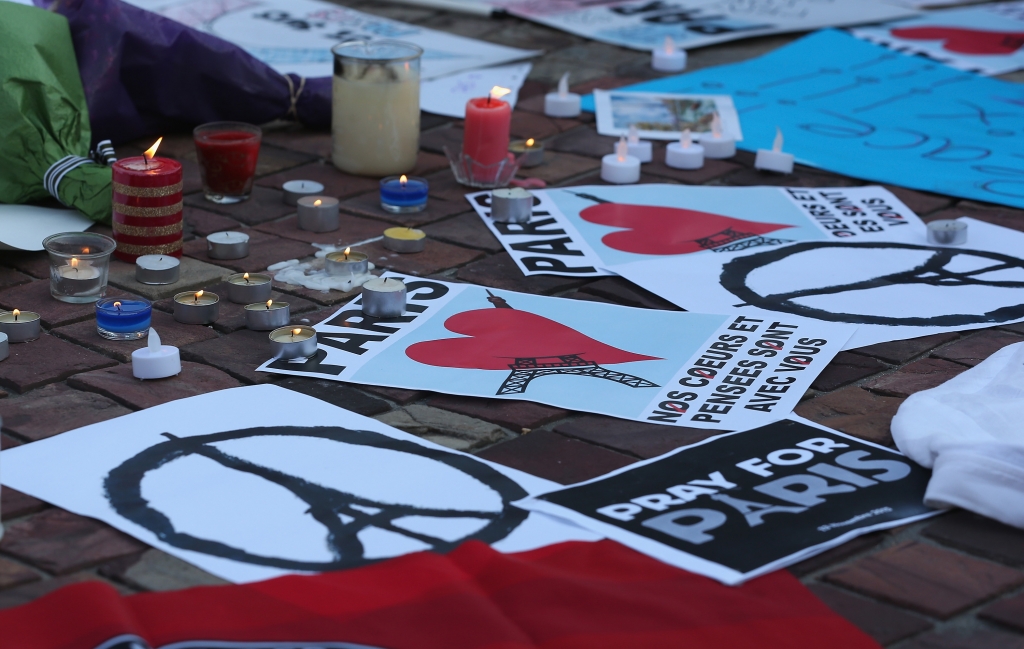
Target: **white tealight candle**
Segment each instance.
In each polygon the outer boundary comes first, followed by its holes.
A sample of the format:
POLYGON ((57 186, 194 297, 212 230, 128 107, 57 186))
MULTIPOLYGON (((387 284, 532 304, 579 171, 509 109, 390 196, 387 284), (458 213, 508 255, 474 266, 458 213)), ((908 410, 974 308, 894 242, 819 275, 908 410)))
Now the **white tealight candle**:
POLYGON ((701 144, 704 148, 704 157, 714 159, 723 159, 733 157, 736 152, 735 140, 729 137, 723 136, 721 121, 717 112, 713 115, 712 126, 712 131, 710 136, 705 136, 701 138, 701 144))
POLYGON ((704 147, 698 144, 694 144, 689 129, 684 129, 679 142, 670 143, 666 148, 666 157, 665 162, 667 166, 679 169, 691 170, 701 168, 704 163, 704 147))
POLYGON ((652 69, 664 72, 676 72, 684 70, 687 64, 687 55, 685 50, 678 49, 670 36, 666 36, 662 46, 652 51, 652 69))
POLYGON ((927 223, 927 239, 929 243, 941 245, 964 245, 967 241, 967 223, 962 221, 950 219, 939 219, 927 223))
POLYGON ((207 254, 211 259, 229 260, 245 258, 249 253, 249 234, 231 231, 222 231, 207 235, 207 254))
POLYGON ((402 316, 406 307, 407 287, 400 279, 392 278, 374 278, 363 284, 362 289, 362 311, 366 316, 380 318, 394 318, 402 316))
POLYGON ((546 94, 545 99, 544 111, 546 115, 552 117, 569 118, 579 116, 581 112, 581 95, 569 92, 568 87, 568 80, 569 74, 567 71, 561 78, 558 84, 556 92, 546 94))
POLYGON ((325 188, 322 184, 314 181, 306 180, 294 180, 283 183, 282 188, 284 193, 283 198, 286 204, 292 206, 297 206, 298 200, 303 197, 323 194, 325 188))
POLYGON ((627 137, 628 154, 636 158, 642 163, 652 162, 653 158, 652 142, 640 140, 638 130, 635 125, 630 125, 627 137))
POLYGON ((134 351, 132 355, 132 368, 133 376, 140 379, 159 379, 178 375, 182 370, 178 348, 167 345, 162 345, 160 337, 154 328, 150 328, 148 338, 147 346, 134 351))
POLYGON ((174 257, 165 255, 144 255, 138 257, 136 261, 136 281, 144 284, 155 285, 173 284, 178 281, 180 274, 180 260, 174 257))
POLYGON ((777 133, 771 150, 759 149, 757 152, 754 165, 757 169, 776 172, 786 174, 792 173, 794 164, 794 155, 782 152, 783 144, 783 135, 780 128, 777 127, 777 133))
POLYGON ((640 177, 640 160, 628 154, 628 145, 625 138, 621 138, 616 147, 616 152, 602 157, 601 179, 607 182, 615 184, 630 184, 638 182, 640 177))

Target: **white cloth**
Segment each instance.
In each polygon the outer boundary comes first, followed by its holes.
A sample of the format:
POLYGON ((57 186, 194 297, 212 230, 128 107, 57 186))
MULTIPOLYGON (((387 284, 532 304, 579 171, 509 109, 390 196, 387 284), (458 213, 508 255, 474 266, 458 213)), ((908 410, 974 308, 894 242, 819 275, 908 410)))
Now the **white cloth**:
POLYGON ((933 475, 925 494, 925 504, 940 508, 958 506, 1020 528, 1024 528, 1024 342, 1003 348, 977 366, 932 389, 914 394, 902 404, 891 425, 892 435, 899 449, 919 464, 933 469, 933 475))

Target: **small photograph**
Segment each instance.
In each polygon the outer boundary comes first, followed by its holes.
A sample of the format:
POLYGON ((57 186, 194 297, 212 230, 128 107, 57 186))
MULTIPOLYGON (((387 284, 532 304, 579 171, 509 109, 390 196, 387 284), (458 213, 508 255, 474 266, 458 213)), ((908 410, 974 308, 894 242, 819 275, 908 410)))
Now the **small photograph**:
POLYGON ((719 135, 737 140, 742 140, 738 117, 731 97, 724 95, 692 95, 653 93, 615 92, 595 90, 594 94, 599 134, 608 135, 627 135, 631 126, 635 126, 641 138, 663 140, 676 140, 684 130, 689 130, 695 140, 714 135, 717 128, 719 135))

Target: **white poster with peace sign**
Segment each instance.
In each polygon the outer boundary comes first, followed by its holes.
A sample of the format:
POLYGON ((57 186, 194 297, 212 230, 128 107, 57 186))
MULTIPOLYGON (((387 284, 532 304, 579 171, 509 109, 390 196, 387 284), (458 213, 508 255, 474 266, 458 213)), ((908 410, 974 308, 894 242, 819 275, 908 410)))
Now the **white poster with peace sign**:
POLYGON ((844 349, 950 331, 966 330, 1024 321, 1024 233, 962 216, 968 232, 967 244, 955 246, 932 245, 920 231, 916 240, 894 242, 848 239, 803 241, 782 247, 755 248, 734 257, 676 258, 644 261, 610 267, 614 272, 684 308, 767 319, 793 315, 828 322, 860 325, 844 349))
POLYGON ((597 535, 550 517, 516 508, 510 502, 558 487, 555 483, 433 444, 376 421, 290 390, 270 385, 229 389, 171 402, 2 452, 4 484, 73 512, 101 520, 142 541, 232 582, 251 582, 285 574, 345 569, 424 549, 444 552, 469 539, 481 540, 504 552, 521 551, 568 540, 597 540, 597 535))

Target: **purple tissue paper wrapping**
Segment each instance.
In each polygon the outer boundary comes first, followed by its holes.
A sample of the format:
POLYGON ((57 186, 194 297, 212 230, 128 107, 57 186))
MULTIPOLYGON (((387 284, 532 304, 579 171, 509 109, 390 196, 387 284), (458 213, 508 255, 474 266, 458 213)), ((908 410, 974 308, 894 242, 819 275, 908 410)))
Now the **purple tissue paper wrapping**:
POLYGON ((204 122, 237 121, 259 124, 286 117, 296 118, 310 128, 330 128, 332 79, 328 77, 306 79, 304 85, 299 75, 289 74, 292 84, 281 74, 233 44, 119 0, 33 0, 38 6, 57 12, 68 19, 89 110, 93 138, 97 141, 107 139, 117 143, 189 129, 204 122), (293 93, 298 97, 292 112, 293 93))

